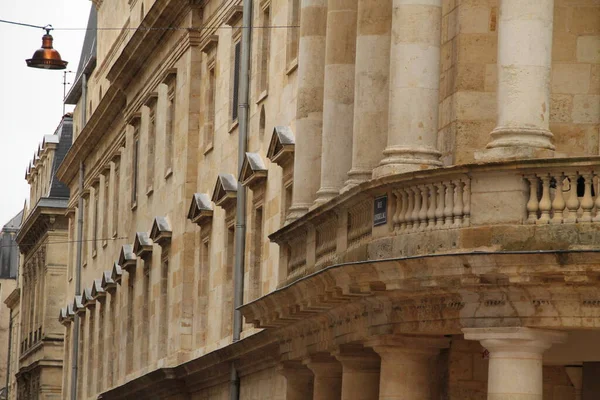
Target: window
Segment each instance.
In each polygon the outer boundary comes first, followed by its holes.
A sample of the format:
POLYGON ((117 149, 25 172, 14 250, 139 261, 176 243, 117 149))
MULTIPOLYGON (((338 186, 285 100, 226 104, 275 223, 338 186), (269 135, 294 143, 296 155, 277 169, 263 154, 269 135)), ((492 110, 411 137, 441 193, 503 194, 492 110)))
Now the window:
POLYGON ((127 338, 126 351, 126 374, 133 372, 133 359, 135 342, 134 337, 135 322, 134 315, 134 303, 135 295, 134 291, 135 287, 135 273, 132 269, 128 275, 127 305, 127 314, 126 318, 127 324, 126 334, 127 338))
POLYGON ((215 63, 214 59, 210 65, 209 63, 208 72, 208 84, 206 88, 206 101, 204 134, 203 139, 203 150, 206 152, 213 148, 213 144, 215 124, 215 113, 216 91, 216 78, 215 63))
POLYGON ((262 140, 264 136, 266 126, 266 122, 265 107, 263 106, 262 105, 260 113, 259 126, 259 138, 262 140))
POLYGON ((138 169, 139 157, 139 129, 137 126, 136 128, 132 152, 132 182, 131 189, 132 187, 131 199, 132 207, 137 207, 138 187, 138 177, 139 173, 138 169))
POLYGON ((78 365, 81 366, 81 371, 77 375, 77 393, 83 393, 84 373, 84 359, 84 353, 87 349, 91 347, 88 343, 86 343, 89 338, 85 336, 86 330, 85 323, 86 321, 85 314, 80 317, 80 326, 79 338, 78 361, 78 365))
POLYGON ((300 0, 289 0, 288 3, 288 24, 290 28, 286 30, 287 34, 287 60, 288 72, 297 65, 297 60, 299 47, 300 19, 300 0))
POLYGON ((168 87, 167 100, 168 98, 167 107, 167 116, 165 136, 165 177, 168 177, 172 172, 173 167, 172 165, 173 161, 174 143, 176 120, 175 116, 176 102, 176 79, 174 75, 169 81, 167 87, 168 87))
POLYGON ((146 191, 147 195, 151 195, 153 191, 155 157, 156 135, 156 99, 154 99, 148 104, 149 110, 148 132, 147 153, 147 160, 146 191))
POLYGON ((75 208, 75 213, 70 214, 69 221, 68 237, 69 243, 69 262, 67 263, 68 267, 68 280, 71 280, 73 277, 73 272, 74 268, 73 268, 76 258, 75 253, 76 247, 75 243, 76 239, 75 224, 75 216, 77 213, 77 208, 75 208))
POLYGON ((292 182, 289 182, 285 187, 284 195, 285 197, 283 204, 284 204, 284 219, 288 217, 287 216, 292 205, 293 190, 293 186, 292 182))
POLYGON ((93 198, 94 204, 93 214, 92 249, 93 251, 92 256, 95 257, 97 250, 98 234, 99 226, 98 222, 99 216, 99 192, 100 186, 98 185, 94 187, 94 200, 93 198))
POLYGON ((263 208, 262 206, 255 209, 254 215, 253 250, 253 257, 249 279, 250 284, 249 293, 249 301, 259 298, 261 294, 262 257, 263 235, 263 208))
POLYGON ((223 282, 224 287, 223 294, 222 326, 222 337, 225 337, 231 334, 232 330, 233 302, 233 273, 234 265, 235 243, 235 231, 234 218, 230 218, 230 222, 227 224, 226 245, 226 258, 224 268, 224 278, 223 282))
POLYGON ((232 93, 232 120, 236 122, 238 118, 239 96, 239 86, 241 54, 241 42, 237 41, 234 46, 233 80, 232 93))
POLYGON ((112 236, 117 238, 118 234, 119 210, 120 188, 120 173, 121 175, 120 166, 120 161, 116 160, 114 163, 114 172, 113 195, 113 204, 112 219, 113 217, 112 226, 112 236))
POLYGON ((109 171, 104 174, 103 181, 104 181, 102 197, 103 208, 102 217, 102 233, 101 235, 103 243, 103 246, 105 246, 107 242, 109 235, 108 231, 109 211, 109 193, 110 175, 109 171))
POLYGON ((87 397, 91 396, 93 393, 93 385, 94 367, 95 349, 97 344, 94 339, 95 335, 95 308, 91 308, 89 311, 89 323, 88 327, 87 348, 88 353, 87 364, 87 369, 86 373, 87 377, 87 397))
POLYGON ((104 344, 105 318, 105 302, 100 302, 99 300, 98 304, 99 308, 98 325, 98 341, 97 345, 98 349, 96 362, 97 362, 97 382, 96 392, 99 393, 102 391, 104 364, 105 347, 104 344))
POLYGON ((258 88, 259 101, 264 97, 265 93, 268 89, 268 81, 270 50, 270 43, 271 29, 269 27, 271 23, 270 12, 270 4, 269 3, 262 9, 261 18, 260 41, 260 56, 258 70, 259 75, 258 80, 259 87, 258 88))
POLYGON ((206 342, 206 336, 208 317, 208 286, 210 278, 210 243, 210 235, 212 228, 209 224, 203 226, 200 233, 199 260, 196 281, 197 288, 194 319, 195 334, 194 338, 196 348, 204 346, 206 342))
POLYGON ((84 192, 83 197, 83 207, 80 211, 83 215, 82 238, 82 257, 81 261, 84 266, 87 264, 87 259, 89 242, 87 241, 88 237, 88 228, 89 224, 88 221, 89 215, 88 211, 89 201, 89 194, 84 192))
MULTIPOLYGON (((150 300, 152 296, 151 290, 150 277, 152 266, 152 255, 150 254, 144 259, 143 280, 143 303, 142 314, 143 312, 142 321, 142 332, 149 332, 150 320, 150 300)), ((142 336, 142 343, 141 356, 140 360, 142 365, 147 365, 149 358, 149 341, 148 334, 142 336)))
POLYGON ((160 295, 160 321, 159 330, 160 334, 159 345, 159 359, 164 357, 167 355, 168 343, 168 327, 169 323, 168 310, 168 286, 169 268, 168 251, 163 250, 161 266, 160 295))
MULTIPOLYGON (((107 385, 108 387, 112 387, 115 382, 115 376, 118 376, 118 362, 114 363, 111 361, 119 359, 117 344, 109 346, 109 356, 107 359, 107 374, 108 372, 107 385)), ((111 338, 115 338, 119 337, 119 323, 120 319, 117 318, 117 292, 112 292, 110 299, 110 322, 112 330, 111 338)))

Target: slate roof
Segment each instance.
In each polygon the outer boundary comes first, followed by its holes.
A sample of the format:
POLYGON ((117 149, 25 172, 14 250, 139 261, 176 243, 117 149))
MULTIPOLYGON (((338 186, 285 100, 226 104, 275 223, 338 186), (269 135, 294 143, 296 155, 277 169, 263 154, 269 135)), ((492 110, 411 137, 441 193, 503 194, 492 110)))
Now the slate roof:
POLYGON ((88 20, 86 33, 82 47, 81 55, 74 82, 69 91, 65 99, 65 103, 75 105, 78 101, 82 92, 82 75, 91 73, 95 67, 96 63, 97 23, 97 14, 96 7, 92 4, 88 20))
POLYGON ((18 230, 21 224, 23 216, 23 210, 22 210, 15 216, 10 220, 3 226, 2 231, 14 231, 18 230))
POLYGON ((67 186, 60 182, 56 178, 56 173, 59 167, 71 146, 73 135, 73 118, 70 114, 66 114, 63 118, 54 135, 58 138, 58 143, 54 155, 54 159, 52 163, 52 172, 49 192, 47 197, 52 198, 69 198, 70 192, 67 186))

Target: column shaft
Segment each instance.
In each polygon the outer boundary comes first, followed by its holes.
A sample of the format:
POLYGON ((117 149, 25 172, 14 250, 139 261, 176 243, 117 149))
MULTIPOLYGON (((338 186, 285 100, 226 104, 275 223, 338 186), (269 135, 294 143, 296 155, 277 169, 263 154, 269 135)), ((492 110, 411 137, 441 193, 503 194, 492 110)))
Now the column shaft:
POLYGON ((327 0, 301 0, 301 8, 300 31, 298 65, 298 89, 295 140, 294 181, 292 205, 288 218, 288 222, 295 219, 306 213, 315 200, 320 182, 316 177, 320 176, 323 114, 324 70, 325 60, 325 41, 327 17, 327 0))
POLYGON ((554 0, 502 0, 500 4, 498 46, 497 126, 492 133, 492 140, 487 146, 490 150, 485 154, 490 158, 510 158, 541 155, 550 155, 554 147, 551 142, 552 135, 549 130, 551 61, 554 0))
POLYGON ((379 400, 432 400, 439 395, 435 377, 437 357, 441 348, 448 348, 449 340, 440 337, 410 336, 388 336, 375 339, 369 343, 381 358, 381 364, 379 394, 379 400))
POLYGON ((472 328, 463 330, 465 334, 465 339, 472 340, 478 340, 490 353, 488 377, 488 400, 543 400, 543 369, 542 354, 554 343, 564 341, 567 335, 563 332, 538 330, 526 328, 472 328))
POLYGON ((323 125, 321 171, 321 185, 317 195, 316 205, 321 204, 338 195, 346 180, 352 164, 352 142, 356 44, 357 0, 328 0, 326 48, 324 102, 323 107, 323 125))
POLYGON ((342 379, 341 400, 374 400, 379 398, 379 386, 380 360, 379 356, 371 350, 367 351, 364 349, 351 349, 348 351, 341 351, 335 356, 342 363, 342 379))
POLYGON ((394 0, 392 26, 390 71, 389 75, 390 85, 388 142, 381 165, 374 172, 374 177, 384 176, 434 166, 440 166, 440 154, 437 148, 439 90, 440 69, 441 9, 442 0, 394 0))
POLYGON ((352 168, 348 174, 347 189, 371 178, 374 169, 380 162, 387 142, 389 89, 388 80, 389 72, 392 11, 392 0, 358 0, 358 11, 356 54, 360 55, 356 59, 355 82, 355 94, 352 151, 352 168))
POLYGON ((308 400, 312 399, 313 391, 313 380, 314 378, 312 372, 305 366, 298 362, 284 362, 278 371, 286 378, 286 393, 285 400, 308 400))
POLYGON ((306 366, 314 373, 314 381, 313 400, 341 400, 342 376, 342 371, 341 364, 332 357, 328 356, 317 356, 305 361, 306 366))

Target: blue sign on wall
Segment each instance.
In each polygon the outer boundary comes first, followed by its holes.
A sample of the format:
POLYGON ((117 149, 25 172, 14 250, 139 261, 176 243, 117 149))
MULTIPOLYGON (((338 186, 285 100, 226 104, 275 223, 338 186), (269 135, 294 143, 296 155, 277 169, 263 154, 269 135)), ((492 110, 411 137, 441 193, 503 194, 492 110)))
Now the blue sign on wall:
POLYGON ((385 195, 375 198, 374 203, 374 217, 373 222, 375 226, 383 225, 387 223, 387 203, 388 197, 385 195))

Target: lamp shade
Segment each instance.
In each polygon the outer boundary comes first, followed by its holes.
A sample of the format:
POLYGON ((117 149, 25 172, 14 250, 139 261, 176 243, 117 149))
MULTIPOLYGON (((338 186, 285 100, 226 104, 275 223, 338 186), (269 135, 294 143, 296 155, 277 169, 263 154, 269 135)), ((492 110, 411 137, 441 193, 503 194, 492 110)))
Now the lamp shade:
POLYGON ((57 70, 61 70, 66 68, 68 62, 62 60, 59 52, 54 49, 52 45, 53 43, 53 37, 47 32, 42 39, 42 48, 36 50, 32 58, 26 60, 27 66, 34 68, 57 70))

